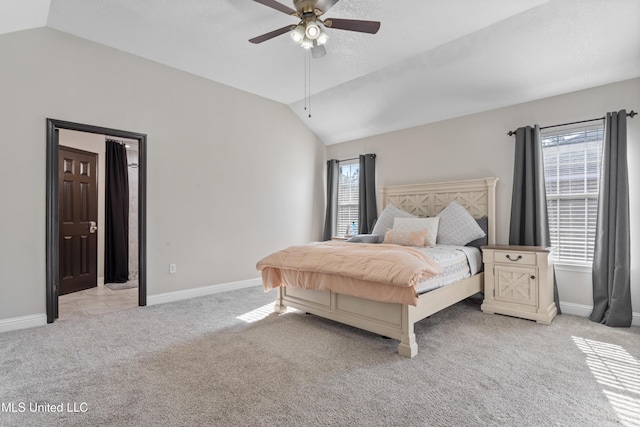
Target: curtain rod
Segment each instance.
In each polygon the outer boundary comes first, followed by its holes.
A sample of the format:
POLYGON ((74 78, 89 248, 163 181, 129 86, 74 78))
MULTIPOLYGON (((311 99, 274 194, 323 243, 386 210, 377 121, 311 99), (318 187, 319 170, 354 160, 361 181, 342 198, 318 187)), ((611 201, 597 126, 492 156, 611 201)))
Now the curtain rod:
MULTIPOLYGON (((342 162, 355 160, 359 160, 359 157, 354 157, 356 158, 350 158, 339 160, 338 161, 338 162, 342 162)), ((375 158, 376 156, 376 154, 367 154, 365 155, 369 155, 375 158)))
MULTIPOLYGON (((339 163, 342 162, 357 160, 359 160, 359 157, 354 157, 356 158, 350 158, 338 160, 336 159, 332 159, 335 160, 339 163)), ((376 154, 367 154, 365 155, 369 155, 375 158, 376 158, 376 154)), ((327 160, 327 164, 332 161, 333 160, 327 160)))
MULTIPOLYGON (((606 118, 604 117, 599 117, 601 118, 597 118, 579 121, 560 124, 542 127, 539 129, 544 129, 563 126, 568 125, 583 123, 600 120, 604 120, 606 118)), ((627 116, 633 117, 638 114, 634 111, 632 110, 631 112, 627 113, 627 116)), ((515 131, 510 131, 506 134, 509 136, 515 135, 515 131)))

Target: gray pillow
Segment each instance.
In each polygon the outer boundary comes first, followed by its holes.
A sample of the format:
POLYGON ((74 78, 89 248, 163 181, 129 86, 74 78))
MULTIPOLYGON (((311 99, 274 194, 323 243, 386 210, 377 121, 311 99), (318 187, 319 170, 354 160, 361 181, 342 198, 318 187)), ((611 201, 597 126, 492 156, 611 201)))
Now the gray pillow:
POLYGON ((452 200, 449 205, 445 208, 437 215, 440 219, 438 230, 437 244, 463 246, 474 240, 484 237, 486 234, 467 210, 455 200, 452 200))
POLYGON ((488 231, 488 216, 484 216, 480 218, 477 218, 476 221, 485 234, 485 236, 468 243, 466 246, 471 246, 475 247, 479 249, 483 246, 488 244, 488 239, 486 234, 488 231))
POLYGON ((375 234, 358 234, 354 236, 347 240, 348 242, 359 243, 379 243, 384 240, 384 236, 379 235, 375 234))
POLYGON ((384 236, 388 230, 393 228, 394 222, 395 217, 408 218, 415 218, 415 216, 398 208, 391 204, 388 204, 378 218, 372 231, 372 234, 376 234, 382 236, 384 236))

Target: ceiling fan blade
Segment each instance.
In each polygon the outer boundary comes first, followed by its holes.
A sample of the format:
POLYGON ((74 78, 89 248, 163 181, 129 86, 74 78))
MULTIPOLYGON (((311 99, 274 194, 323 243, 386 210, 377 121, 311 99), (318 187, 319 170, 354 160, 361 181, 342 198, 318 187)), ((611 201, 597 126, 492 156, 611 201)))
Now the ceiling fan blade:
POLYGON ((340 0, 318 0, 315 6, 315 8, 321 10, 324 14, 340 0))
POLYGON ((328 18, 324 20, 324 24, 327 28, 331 28, 352 31, 374 34, 376 34, 380 27, 380 22, 376 21, 350 20, 352 19, 336 19, 328 18))
POLYGON ((270 32, 253 38, 249 40, 250 42, 254 44, 258 44, 271 39, 273 38, 291 31, 292 27, 293 26, 289 25, 270 32))
POLYGON ((254 0, 254 1, 289 15, 294 15, 298 12, 274 0, 254 0))
POLYGON ((325 45, 318 45, 316 41, 314 39, 314 45, 311 49, 312 57, 315 59, 323 57, 326 55, 326 50, 324 46, 325 45))

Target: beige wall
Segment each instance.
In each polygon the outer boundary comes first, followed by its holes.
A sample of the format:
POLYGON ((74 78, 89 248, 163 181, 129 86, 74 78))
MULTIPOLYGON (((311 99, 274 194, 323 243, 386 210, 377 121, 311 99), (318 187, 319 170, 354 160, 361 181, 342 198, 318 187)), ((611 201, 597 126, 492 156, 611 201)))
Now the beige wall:
POLYGON ((325 147, 286 106, 146 60, 47 28, 0 35, 0 91, 2 98, 0 109, 2 155, 0 159, 0 320, 45 313, 45 119, 51 118, 148 134, 148 192, 147 196, 148 294, 153 295, 256 278, 255 263, 263 256, 281 246, 308 241, 320 237, 323 219, 325 147), (169 263, 177 264, 177 274, 168 274, 169 263))
MULTIPOLYGON (((495 176, 500 178, 497 189, 497 239, 499 243, 507 243, 513 172, 514 150, 514 138, 506 135, 508 131, 524 125, 539 124, 543 126, 600 117, 609 111, 628 110, 640 111, 640 78, 614 84, 449 120, 345 143, 328 146, 327 158, 349 158, 361 153, 377 153, 377 185, 394 185, 495 176)), ((631 254, 640 253, 640 161, 640 116, 628 120, 628 145, 631 222, 631 254)), ((589 271, 560 269, 557 274, 560 298, 563 303, 592 306, 591 276, 589 271)), ((632 255, 632 296, 634 313, 640 313, 640 258, 632 255)))

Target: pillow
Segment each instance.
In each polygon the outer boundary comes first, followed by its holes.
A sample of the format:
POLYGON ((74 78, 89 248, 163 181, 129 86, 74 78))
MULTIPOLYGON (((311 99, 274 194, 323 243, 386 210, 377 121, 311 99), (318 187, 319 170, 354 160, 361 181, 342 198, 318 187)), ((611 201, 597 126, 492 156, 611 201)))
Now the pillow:
POLYGON ((351 237, 351 238, 347 240, 349 242, 360 243, 379 243, 383 240, 383 236, 376 234, 358 234, 356 235, 351 237))
POLYGON ((388 229, 392 229, 394 222, 394 218, 398 217, 407 218, 415 218, 415 216, 398 208, 391 204, 388 204, 378 218, 371 233, 380 235, 384 236, 388 229))
POLYGON ((438 244, 463 246, 472 241, 480 238, 486 236, 486 234, 467 210, 455 200, 452 200, 448 206, 446 207, 436 216, 440 218, 438 230, 437 241, 438 244))
POLYGON ((421 230, 414 230, 404 231, 391 229, 386 232, 384 242, 382 243, 391 243, 406 246, 424 247, 426 243, 428 234, 428 230, 425 229, 421 230))
POLYGON ((408 231, 428 230, 427 240, 425 246, 435 246, 438 232, 438 226, 440 218, 436 217, 426 218, 405 218, 397 217, 394 219, 393 230, 408 231))
POLYGON ((475 240, 467 244, 466 246, 471 246, 475 247, 479 249, 483 246, 488 244, 488 240, 486 234, 488 230, 488 220, 487 216, 483 216, 483 217, 476 219, 476 221, 485 234, 485 236, 475 240))

